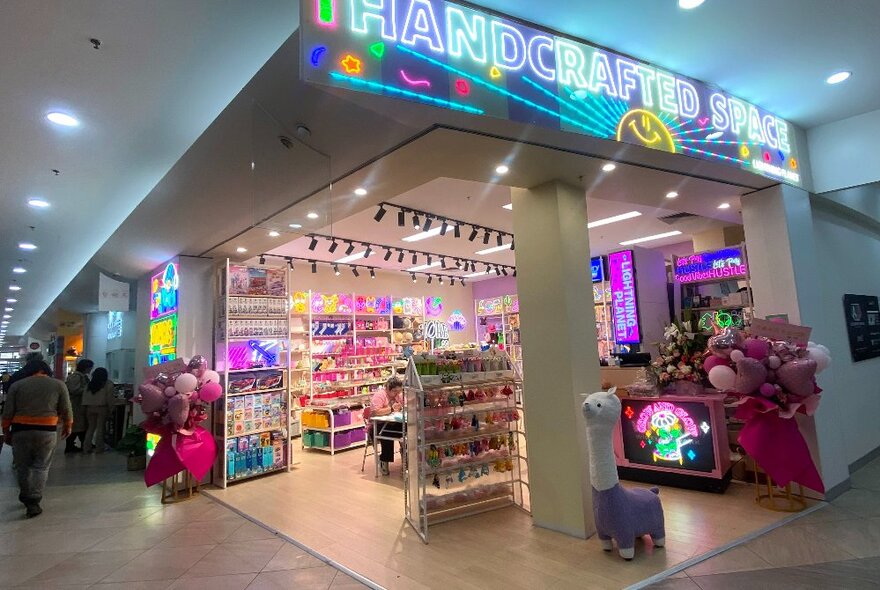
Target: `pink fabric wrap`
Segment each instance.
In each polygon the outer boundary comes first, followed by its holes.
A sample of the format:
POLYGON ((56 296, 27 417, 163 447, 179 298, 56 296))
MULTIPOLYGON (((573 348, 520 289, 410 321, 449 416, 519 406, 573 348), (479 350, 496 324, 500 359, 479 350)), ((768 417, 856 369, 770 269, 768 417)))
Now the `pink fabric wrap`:
POLYGON ((176 433, 167 425, 162 425, 160 421, 155 419, 149 419, 141 425, 146 432, 162 436, 149 462, 144 477, 145 483, 148 487, 156 484, 184 470, 188 470, 197 480, 203 479, 211 469, 217 454, 216 442, 207 430, 200 426, 195 426, 190 434, 176 433))

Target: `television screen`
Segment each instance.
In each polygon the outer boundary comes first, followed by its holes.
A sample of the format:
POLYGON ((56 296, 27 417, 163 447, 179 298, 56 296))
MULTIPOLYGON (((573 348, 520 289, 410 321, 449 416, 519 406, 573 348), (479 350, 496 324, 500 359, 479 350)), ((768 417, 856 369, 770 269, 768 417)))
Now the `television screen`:
POLYGON ((603 261, 601 256, 591 258, 591 275, 593 283, 600 282, 604 281, 604 268, 603 261))
POLYGON ((623 399, 621 420, 624 455, 633 464, 650 465, 703 472, 712 472, 716 467, 710 408, 701 402, 668 402, 657 398, 635 399, 623 399))

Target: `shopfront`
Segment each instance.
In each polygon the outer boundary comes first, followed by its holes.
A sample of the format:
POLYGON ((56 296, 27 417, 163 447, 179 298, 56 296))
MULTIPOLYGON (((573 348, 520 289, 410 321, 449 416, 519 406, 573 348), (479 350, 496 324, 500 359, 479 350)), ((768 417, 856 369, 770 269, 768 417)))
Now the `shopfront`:
MULTIPOLYGON (((749 484, 727 482, 736 478, 722 396, 688 399, 632 401, 632 428, 664 411, 678 418, 692 441, 687 449, 649 449, 624 432, 616 439, 619 464, 634 481, 649 472, 670 474, 661 493, 674 540, 661 552, 646 543, 641 564, 625 573, 598 554, 594 534, 585 432, 580 407, 583 395, 607 386, 643 385, 671 321, 691 321, 702 331, 748 324, 751 318, 789 312, 793 324, 801 318, 767 295, 775 281, 763 262, 753 263, 764 230, 753 212, 759 190, 768 202, 803 193, 798 131, 779 117, 704 83, 496 14, 449 2, 402 0, 379 3, 305 2, 300 32, 302 77, 357 102, 364 92, 461 113, 461 125, 436 127, 277 213, 214 251, 214 357, 217 370, 225 373, 227 397, 213 424, 223 443, 213 482, 226 489, 210 494, 383 586, 434 585, 473 576, 460 587, 481 587, 479 576, 494 575, 516 587, 529 577, 580 580, 583 572, 562 560, 597 553, 587 568, 618 585, 636 581, 779 520, 779 516, 754 505, 749 484), (408 357, 445 348, 502 353, 522 385, 515 439, 521 506, 435 526, 428 550, 405 522, 402 456, 387 477, 375 476, 362 409, 393 373, 404 374, 408 357), (560 137, 558 147, 520 133, 524 125, 560 137), (522 558, 525 566, 516 573, 502 571, 509 550, 522 558), (619 147, 624 158, 605 157, 593 146, 619 147), (676 486, 727 492, 694 496, 676 486), (670 469, 656 469, 658 458, 678 463, 670 469), (428 551, 437 569, 423 567, 428 551), (492 124, 494 133, 474 129, 492 124)), ((426 485, 433 497, 477 489, 499 473, 485 460, 490 474, 438 477, 426 485)), ((256 157, 250 166, 262 184, 290 162, 256 157)))

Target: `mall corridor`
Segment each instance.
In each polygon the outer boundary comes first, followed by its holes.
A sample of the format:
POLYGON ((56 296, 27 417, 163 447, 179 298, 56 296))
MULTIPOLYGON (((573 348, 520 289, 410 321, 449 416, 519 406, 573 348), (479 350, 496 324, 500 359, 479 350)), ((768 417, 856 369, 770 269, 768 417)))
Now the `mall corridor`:
POLYGON ((293 588, 305 590, 345 590, 365 587, 360 582, 316 559, 303 550, 207 498, 197 497, 175 505, 161 505, 158 487, 145 489, 142 472, 127 472, 125 458, 113 452, 102 455, 56 455, 43 505, 44 513, 37 518, 26 520, 19 502, 11 466, 11 448, 0 453, 0 588, 61 588, 69 590, 172 590, 267 590, 293 588))

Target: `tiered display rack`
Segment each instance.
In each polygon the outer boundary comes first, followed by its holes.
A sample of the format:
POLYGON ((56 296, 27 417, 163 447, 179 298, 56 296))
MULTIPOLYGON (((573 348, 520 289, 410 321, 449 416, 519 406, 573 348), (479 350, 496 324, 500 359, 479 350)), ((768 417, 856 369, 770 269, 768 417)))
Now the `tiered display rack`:
POLYGON ((216 368, 221 373, 225 393, 214 414, 213 433, 224 458, 215 467, 215 482, 222 486, 270 473, 290 470, 291 450, 288 440, 290 407, 289 382, 286 375, 290 357, 287 269, 232 265, 228 260, 218 273, 215 352, 216 368))
POLYGON ((487 352, 471 351, 411 357, 407 366, 405 383, 406 413, 405 451, 407 458, 405 474, 405 507, 407 520, 426 544, 430 525, 512 505, 523 507, 523 488, 528 484, 523 480, 520 450, 522 414, 515 401, 521 388, 520 376, 506 353, 494 349, 487 352))
POLYGON ((296 384, 294 389, 299 401, 303 448, 334 453, 366 445, 366 434, 363 411, 372 396, 394 372, 396 353, 392 345, 392 327, 391 298, 386 296, 363 296, 349 293, 325 294, 310 291, 294 293, 291 314, 294 330, 291 337, 296 344, 296 351, 291 356, 297 360, 291 366, 291 382, 296 384))
POLYGON ((423 329, 426 318, 426 311, 425 300, 420 297, 395 297, 392 301, 392 341, 397 351, 401 353, 408 349, 421 353, 427 349, 427 344, 424 338, 423 329))
POLYGON ((475 329, 477 344, 495 344, 508 352, 513 365, 521 376, 522 372, 522 351, 519 318, 519 304, 517 295, 513 294, 474 301, 476 322, 475 329), (487 334, 497 334, 496 338, 487 338, 487 334), (490 331, 490 327, 496 328, 490 331))

